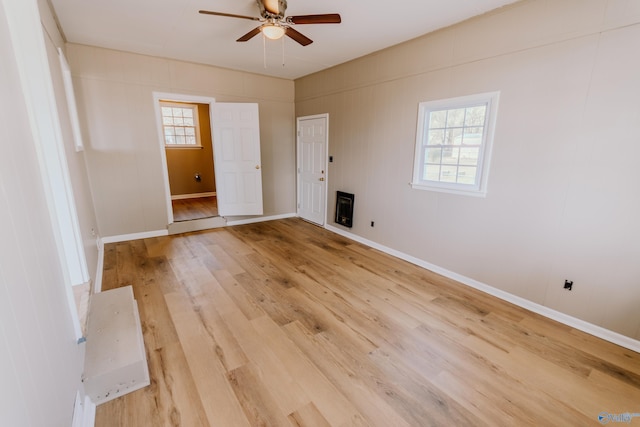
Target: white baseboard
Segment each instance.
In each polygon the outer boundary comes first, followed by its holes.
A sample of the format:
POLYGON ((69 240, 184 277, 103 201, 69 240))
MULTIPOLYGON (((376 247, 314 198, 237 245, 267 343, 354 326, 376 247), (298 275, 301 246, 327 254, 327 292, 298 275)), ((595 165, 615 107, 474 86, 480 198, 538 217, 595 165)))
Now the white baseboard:
POLYGON ((72 427, 94 427, 95 421, 96 406, 87 395, 83 399, 81 396, 81 389, 77 391, 72 421, 72 427))
POLYGON ((601 327, 533 302, 478 281, 443 268, 420 259, 372 241, 337 227, 326 224, 325 229, 391 255, 441 275, 528 310, 615 344, 636 352, 640 353, 640 341, 601 327))
POLYGON ((102 239, 98 239, 98 257, 96 270, 96 274, 94 280, 94 286, 93 293, 97 293, 101 292, 102 280, 103 276, 104 264, 104 243, 102 239))
POLYGON ((245 219, 232 221, 227 220, 227 225, 230 226, 240 225, 247 224, 262 222, 288 218, 295 217, 298 215, 295 213, 289 213, 285 214, 282 214, 270 216, 264 216, 245 219))
MULTIPOLYGON (((143 232, 120 235, 101 237, 99 245, 136 240, 155 237, 160 237, 169 235, 168 230, 157 230, 153 231, 143 232)), ((287 214, 282 214, 270 216, 263 216, 231 221, 227 221, 227 225, 233 226, 234 225, 238 225, 254 223, 287 218, 296 217, 297 213, 285 213, 287 214)))
POLYGON ((135 233, 120 235, 110 236, 106 236, 102 238, 102 244, 113 243, 142 239, 155 237, 168 236, 168 230, 164 230, 159 230, 144 232, 135 233))
POLYGON ((85 396, 84 402, 84 407, 83 420, 82 427, 94 427, 95 425, 96 405, 92 402, 88 396, 85 396))
POLYGON ((204 192, 202 193, 193 193, 189 194, 173 195, 171 196, 171 200, 178 200, 196 198, 208 197, 217 196, 217 192, 204 192))

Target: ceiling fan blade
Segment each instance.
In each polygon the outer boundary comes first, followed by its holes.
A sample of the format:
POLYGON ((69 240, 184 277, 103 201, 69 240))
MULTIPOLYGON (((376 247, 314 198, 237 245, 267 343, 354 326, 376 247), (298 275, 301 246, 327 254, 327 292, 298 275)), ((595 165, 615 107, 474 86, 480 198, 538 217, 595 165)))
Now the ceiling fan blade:
POLYGON ((257 27, 255 28, 236 40, 238 42, 245 42, 249 40, 261 32, 261 27, 257 27))
POLYGON ((231 14, 219 12, 210 11, 204 10, 200 10, 199 13, 202 14, 212 15, 216 16, 220 16, 238 18, 251 20, 256 21, 260 21, 260 18, 256 17, 252 17, 241 15, 231 14))
POLYGON ((290 22, 294 24, 321 24, 330 23, 334 24, 341 23, 341 18, 339 14, 318 14, 316 15, 307 15, 291 16, 287 17, 287 22, 290 22))
POLYGON ((306 46, 312 43, 313 43, 313 41, 307 37, 296 30, 288 26, 285 30, 285 34, 303 46, 306 46))

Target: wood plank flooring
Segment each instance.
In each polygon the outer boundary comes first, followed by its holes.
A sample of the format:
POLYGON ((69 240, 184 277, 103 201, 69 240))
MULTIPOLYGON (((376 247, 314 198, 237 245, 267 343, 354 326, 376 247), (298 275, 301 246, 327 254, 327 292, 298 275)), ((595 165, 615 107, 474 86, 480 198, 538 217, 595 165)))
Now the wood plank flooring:
POLYGON ((104 290, 131 284, 138 302, 151 376, 151 386, 97 407, 97 427, 124 426, 394 426, 597 426, 599 413, 640 413, 640 355, 537 315, 297 219, 288 219, 194 233, 105 245, 104 290))
POLYGON ((197 198, 172 200, 172 206, 174 218, 176 222, 213 217, 218 216, 217 197, 215 196, 211 196, 209 197, 201 197, 197 198))

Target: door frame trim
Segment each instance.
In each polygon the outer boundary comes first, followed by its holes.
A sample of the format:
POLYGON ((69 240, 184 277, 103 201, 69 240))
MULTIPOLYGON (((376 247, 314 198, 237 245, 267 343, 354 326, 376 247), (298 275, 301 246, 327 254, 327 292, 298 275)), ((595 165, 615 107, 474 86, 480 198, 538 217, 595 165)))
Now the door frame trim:
MULTIPOLYGON (((163 171, 165 197, 167 213, 167 227, 174 222, 174 220, 169 180, 168 167, 162 128, 160 104, 160 100, 205 104, 209 104, 209 113, 211 133, 213 136, 213 108, 216 101, 213 97, 164 92, 152 91, 157 132, 163 171)), ((215 167, 215 153, 214 155, 214 169, 215 167)))
POLYGON ((308 116, 301 116, 296 118, 296 198, 296 213, 299 218, 300 216, 300 194, 301 190, 300 175, 300 134, 300 122, 303 120, 309 120, 313 119, 324 118, 326 123, 325 136, 324 169, 325 173, 324 209, 324 214, 323 223, 318 225, 326 228, 327 222, 327 216, 328 208, 327 204, 328 200, 329 172, 328 166, 329 140, 329 113, 322 113, 308 116))

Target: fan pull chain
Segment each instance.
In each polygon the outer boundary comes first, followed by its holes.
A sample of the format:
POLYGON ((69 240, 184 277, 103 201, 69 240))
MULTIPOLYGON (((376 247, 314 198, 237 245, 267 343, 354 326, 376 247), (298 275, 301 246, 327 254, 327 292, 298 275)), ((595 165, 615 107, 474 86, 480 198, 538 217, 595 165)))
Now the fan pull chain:
POLYGON ((282 37, 282 67, 285 67, 285 37, 282 37))

